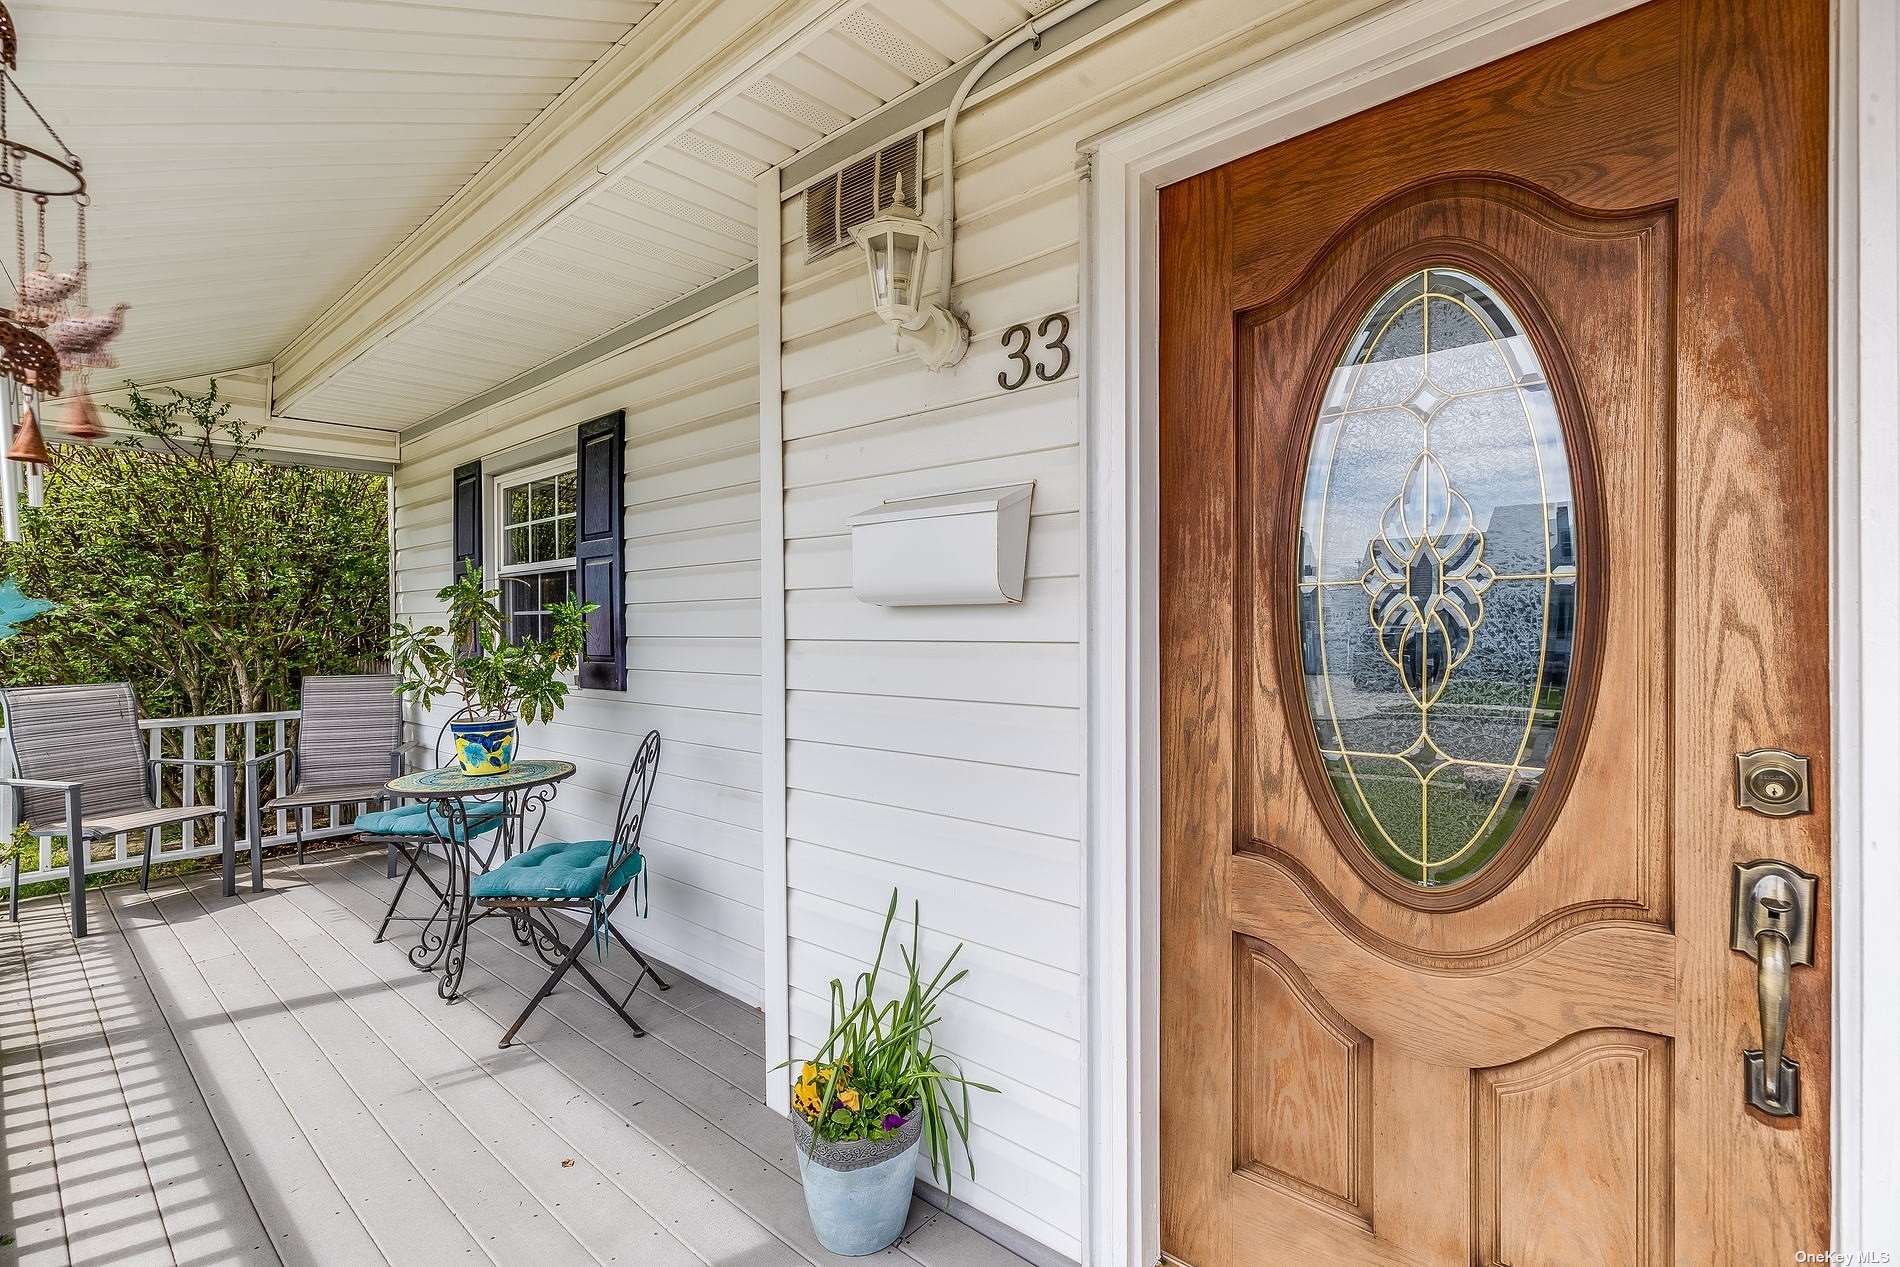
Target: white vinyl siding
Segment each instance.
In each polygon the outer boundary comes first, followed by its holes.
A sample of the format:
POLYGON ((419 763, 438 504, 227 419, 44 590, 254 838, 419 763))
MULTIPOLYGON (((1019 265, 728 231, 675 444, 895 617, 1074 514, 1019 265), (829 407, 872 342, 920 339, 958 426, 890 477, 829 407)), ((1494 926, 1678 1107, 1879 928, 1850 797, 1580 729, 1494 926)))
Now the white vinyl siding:
MULTIPOLYGON (((434 594, 449 577, 449 485, 453 468, 474 458, 505 465, 507 453, 617 409, 626 409, 625 551, 629 674, 626 692, 575 690, 556 722, 524 730, 523 754, 573 759, 580 772, 559 790, 541 839, 589 839, 610 832, 619 789, 640 738, 651 727, 663 733, 661 768, 642 842, 651 883, 651 913, 644 921, 624 906, 616 919, 637 944, 750 1004, 760 1002, 762 918, 760 828, 756 297, 747 294, 683 326, 406 444, 396 483, 397 619, 434 621, 443 614, 434 594)), ((446 711, 441 706, 413 734, 429 744, 446 711)))
MULTIPOLYGON (((1083 807, 1081 510, 1078 142, 1373 3, 1262 4, 1257 0, 1185 0, 1144 17, 965 112, 958 134, 957 304, 973 330, 970 356, 952 371, 934 375, 893 349, 891 334, 870 315, 864 267, 855 253, 804 262, 802 203, 789 199, 782 214, 789 929, 792 1045, 801 1054, 824 1033, 826 982, 862 971, 891 887, 922 902, 926 961, 935 964, 960 940, 971 974, 949 1001, 939 1038, 974 1078, 1003 1088, 975 1105, 976 1178, 956 1177, 955 1196, 1068 1258, 1079 1258, 1083 1200, 1083 807), (850 590, 849 517, 884 500, 1034 480, 1025 602, 1011 607, 882 608, 859 603, 850 590), (1057 313, 1070 317, 1071 366, 1059 381, 1001 390, 1003 330, 1057 313)), ((941 211, 942 132, 926 134, 926 220, 941 211)), ((1030 355, 1052 367, 1057 359, 1035 338, 1030 355)))

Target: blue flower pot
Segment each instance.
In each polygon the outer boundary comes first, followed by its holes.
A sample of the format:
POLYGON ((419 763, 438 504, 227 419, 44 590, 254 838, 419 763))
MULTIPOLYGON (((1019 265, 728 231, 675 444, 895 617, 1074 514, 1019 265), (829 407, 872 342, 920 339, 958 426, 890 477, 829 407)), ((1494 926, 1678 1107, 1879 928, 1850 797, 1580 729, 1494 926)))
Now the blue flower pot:
POLYGON ((504 774, 510 769, 515 754, 517 737, 517 720, 510 718, 503 720, 458 721, 450 723, 457 758, 463 773, 473 776, 504 774))
POLYGON ((799 1166, 809 1215, 818 1240, 831 1253, 848 1256, 863 1256, 877 1253, 897 1241, 903 1233, 911 1202, 921 1141, 921 1113, 913 1113, 910 1121, 889 1141, 819 1142, 814 1156, 810 1127, 794 1114, 793 1123, 799 1166))

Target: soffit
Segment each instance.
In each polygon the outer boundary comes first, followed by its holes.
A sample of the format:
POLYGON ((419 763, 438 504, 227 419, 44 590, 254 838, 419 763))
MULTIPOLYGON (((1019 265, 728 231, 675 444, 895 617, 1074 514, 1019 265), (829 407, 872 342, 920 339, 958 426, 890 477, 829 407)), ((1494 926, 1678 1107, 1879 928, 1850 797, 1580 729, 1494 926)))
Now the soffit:
MULTIPOLYGON (((656 7, 646 0, 8 0, 22 39, 19 81, 86 163, 94 197, 89 236, 94 303, 129 302, 126 330, 113 348, 121 367, 95 377, 154 382, 269 361, 359 277, 393 249, 656 7)), ((55 205, 49 218, 56 266, 71 267, 70 211, 55 205)))
POLYGON ((294 416, 380 427, 412 426, 752 264, 757 260, 756 185, 757 177, 943 73, 1055 0, 874 0, 845 7, 831 21, 745 75, 657 144, 641 152, 485 260, 464 279, 419 303, 359 341, 352 354, 279 407, 294 416))

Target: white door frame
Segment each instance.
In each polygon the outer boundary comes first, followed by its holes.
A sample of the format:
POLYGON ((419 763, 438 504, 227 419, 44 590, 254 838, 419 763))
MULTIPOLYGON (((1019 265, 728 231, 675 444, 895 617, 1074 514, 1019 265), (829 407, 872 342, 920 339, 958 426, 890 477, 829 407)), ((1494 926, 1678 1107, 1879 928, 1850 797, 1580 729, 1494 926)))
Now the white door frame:
MULTIPOLYGON (((1090 160, 1083 201, 1085 532, 1088 787, 1086 801, 1088 1135, 1084 1262, 1103 1267, 1150 1267, 1160 1259, 1158 1171, 1159 855, 1157 361, 1159 188, 1623 10, 1636 0, 1408 0, 1310 39, 1187 97, 1082 143, 1090 160)), ((1900 989, 1861 968, 1900 962, 1900 918, 1859 918, 1862 902, 1900 903, 1900 778, 1900 596, 1890 559, 1899 535, 1900 333, 1896 126, 1900 26, 1890 0, 1836 0, 1834 485, 1835 875, 1834 1248, 1900 1250, 1900 1219, 1890 1199, 1900 1174, 1900 989)))

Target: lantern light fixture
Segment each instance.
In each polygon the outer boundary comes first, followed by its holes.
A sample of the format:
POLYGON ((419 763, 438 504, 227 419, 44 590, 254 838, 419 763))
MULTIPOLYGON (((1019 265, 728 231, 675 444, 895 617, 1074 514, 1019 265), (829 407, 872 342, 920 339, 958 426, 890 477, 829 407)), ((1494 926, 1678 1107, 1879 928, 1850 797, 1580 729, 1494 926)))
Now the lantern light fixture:
POLYGON ((915 353, 932 372, 950 368, 962 360, 969 347, 969 330, 963 321, 943 303, 929 297, 933 258, 941 253, 944 241, 941 231, 923 221, 918 209, 909 204, 900 174, 893 204, 880 214, 851 230, 863 250, 871 281, 873 312, 894 331, 899 349, 915 353))

